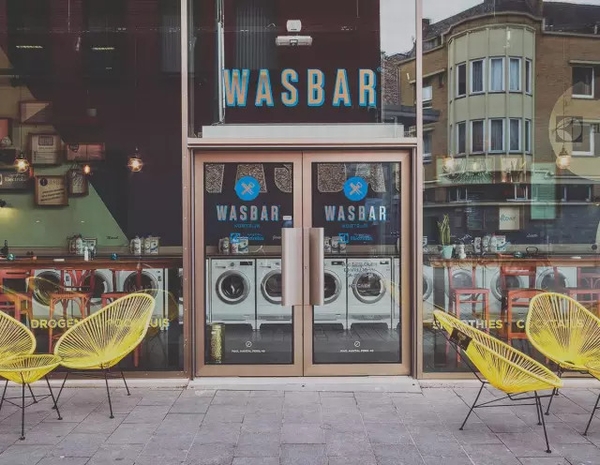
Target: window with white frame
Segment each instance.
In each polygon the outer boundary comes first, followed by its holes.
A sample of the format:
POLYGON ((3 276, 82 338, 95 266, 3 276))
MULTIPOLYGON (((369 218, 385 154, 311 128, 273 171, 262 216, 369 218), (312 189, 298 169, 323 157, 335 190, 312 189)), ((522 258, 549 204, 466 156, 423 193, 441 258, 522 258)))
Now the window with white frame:
POLYGON ((484 137, 484 120, 475 120, 471 122, 471 153, 479 153, 484 152, 485 148, 484 137))
POLYGON ((513 152, 517 152, 521 151, 521 119, 513 118, 509 118, 509 151, 513 152))
POLYGON ((533 63, 531 60, 527 59, 525 61, 525 92, 529 94, 533 93, 532 92, 533 82, 533 75, 532 77, 533 69, 533 63))
POLYGON ((489 74, 490 78, 490 84, 489 88, 490 92, 500 92, 504 91, 504 58, 490 58, 490 70, 489 74))
POLYGON ((432 159, 432 135, 431 131, 426 131, 425 133, 424 131, 423 142, 423 163, 426 164, 431 163, 432 159))
POLYGON ((573 156, 592 156, 596 155, 596 142, 597 130, 600 125, 599 123, 584 122, 576 122, 573 126, 572 132, 573 136, 573 156))
POLYGON ((593 67, 579 67, 577 66, 572 68, 572 81, 573 87, 572 94, 574 97, 587 98, 594 98, 594 81, 595 79, 593 67))
POLYGON ((504 152, 504 144, 505 136, 504 132, 505 128, 505 119, 490 119, 489 124, 489 152, 504 152))
POLYGON ((471 61, 470 68, 470 93, 480 93, 484 92, 484 60, 475 60, 471 61))
POLYGON ((463 63, 458 65, 456 69, 456 81, 457 85, 456 92, 457 97, 465 96, 467 91, 467 81, 466 64, 463 63))
POLYGON ((466 122, 461 122, 456 125, 456 150, 457 154, 464 154, 466 151, 466 122))
POLYGON ((521 80, 521 64, 522 62, 520 58, 509 58, 509 91, 514 92, 520 92, 522 87, 521 80))
POLYGON ((430 85, 428 85, 423 87, 423 92, 422 96, 423 100, 423 108, 432 108, 433 91, 433 87, 430 85))
POLYGON ((532 149, 531 145, 532 143, 531 120, 527 119, 526 118, 524 125, 524 134, 525 152, 527 153, 531 153, 532 149))

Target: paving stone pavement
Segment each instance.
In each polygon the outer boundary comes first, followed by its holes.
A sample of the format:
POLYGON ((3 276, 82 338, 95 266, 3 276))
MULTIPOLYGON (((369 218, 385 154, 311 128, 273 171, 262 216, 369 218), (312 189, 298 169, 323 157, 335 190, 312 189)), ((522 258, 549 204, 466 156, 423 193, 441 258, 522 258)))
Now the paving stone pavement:
MULTIPOLYGON (((174 465, 442 465, 600 465, 600 411, 587 438, 581 435, 600 389, 568 388, 555 398, 551 415, 546 416, 553 454, 546 454, 543 436, 533 406, 480 409, 472 415, 464 431, 458 429, 477 391, 475 387, 425 388, 419 393, 359 392, 252 391, 177 389, 133 389, 130 397, 121 388, 113 391, 114 419, 109 419, 105 390, 93 388, 68 389, 64 392, 59 405, 64 419, 59 422, 47 399, 27 409, 26 440, 19 441, 20 411, 5 403, 0 413, 0 465, 174 465)), ((485 390, 483 400, 497 398, 501 394, 485 390)), ((42 385, 34 389, 42 395, 42 385)))

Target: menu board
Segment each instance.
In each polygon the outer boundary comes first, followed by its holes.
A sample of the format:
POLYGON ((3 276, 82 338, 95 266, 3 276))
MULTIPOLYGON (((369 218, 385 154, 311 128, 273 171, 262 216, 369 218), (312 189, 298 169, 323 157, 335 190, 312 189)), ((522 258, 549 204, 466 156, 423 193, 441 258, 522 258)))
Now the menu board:
POLYGON ((68 206, 68 188, 66 178, 65 176, 35 176, 35 204, 38 206, 68 206))

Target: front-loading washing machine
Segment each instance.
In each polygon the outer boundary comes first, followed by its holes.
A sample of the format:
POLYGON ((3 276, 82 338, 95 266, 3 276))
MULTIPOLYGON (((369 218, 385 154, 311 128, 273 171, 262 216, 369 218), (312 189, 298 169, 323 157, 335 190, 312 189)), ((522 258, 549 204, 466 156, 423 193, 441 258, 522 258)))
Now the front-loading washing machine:
POLYGON ((326 258, 324 261, 324 304, 321 306, 315 306, 313 312, 313 320, 315 324, 332 324, 341 325, 345 330, 348 326, 347 310, 347 260, 340 258, 326 258))
POLYGON ((390 292, 392 284, 392 258, 366 258, 364 259, 348 259, 348 325, 360 323, 384 323, 392 327, 392 292, 390 292))
POLYGON ((550 266, 545 266, 537 268, 536 288, 549 291, 560 292, 567 288, 573 287, 577 287, 577 267, 557 267, 557 276, 555 278, 554 267, 550 266))
POLYGON ((35 319, 49 320, 49 310, 50 294, 63 291, 63 286, 71 286, 70 275, 65 274, 64 283, 61 283, 61 271, 54 269, 40 269, 33 272, 33 279, 29 283, 29 290, 32 291, 33 315, 35 319))
POLYGON ((257 306, 257 325, 260 329, 261 324, 291 324, 292 320, 292 307, 284 307, 281 305, 282 299, 282 286, 281 259, 277 258, 269 259, 257 259, 256 268, 256 272, 257 294, 256 298, 257 306))
POLYGON ((97 270, 93 270, 94 276, 94 285, 92 290, 91 288, 91 275, 85 276, 82 283, 85 290, 90 289, 92 296, 91 301, 91 307, 90 311, 93 313, 101 308, 101 300, 102 294, 114 292, 113 283, 112 271, 107 269, 99 269, 97 270))
POLYGON ((209 308, 207 315, 208 324, 217 323, 250 325, 252 329, 256 329, 256 268, 254 259, 232 258, 226 259, 212 259, 210 266, 210 279, 209 308))
POLYGON ((157 325, 163 330, 167 328, 164 322, 168 321, 168 270, 160 268, 155 269, 151 268, 145 268, 141 270, 141 287, 138 289, 138 272, 133 270, 117 272, 117 292, 133 293, 138 292, 142 292, 147 293, 155 299, 155 305, 153 313, 153 325, 157 325))

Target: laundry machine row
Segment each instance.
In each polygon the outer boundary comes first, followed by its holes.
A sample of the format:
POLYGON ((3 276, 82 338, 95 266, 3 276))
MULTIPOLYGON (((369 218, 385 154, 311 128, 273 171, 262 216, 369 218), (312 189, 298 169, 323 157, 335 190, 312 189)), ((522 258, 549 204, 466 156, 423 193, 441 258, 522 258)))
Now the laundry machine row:
MULTIPOLYGON (((207 261, 207 309, 206 316, 207 324, 222 323, 249 325, 255 330, 266 324, 290 324, 292 320, 292 308, 281 306, 282 291, 281 258, 237 258, 212 258, 207 261)), ((394 277, 394 270, 392 258, 379 258, 349 259, 338 257, 325 259, 324 268, 324 304, 314 308, 314 323, 340 325, 345 329, 353 324, 364 323, 385 323, 389 326, 395 326, 393 320, 399 312, 393 313, 394 277)))

